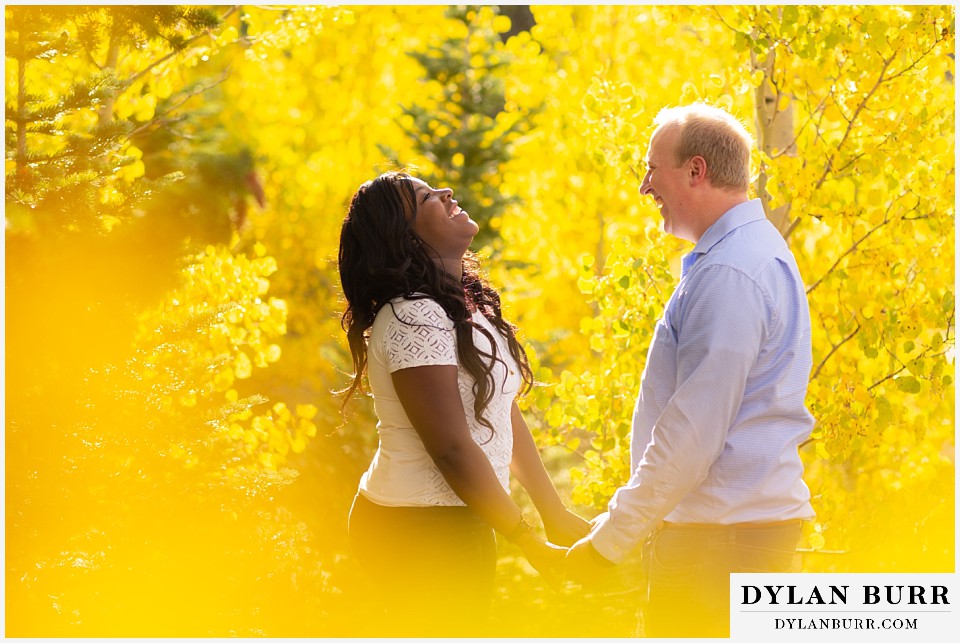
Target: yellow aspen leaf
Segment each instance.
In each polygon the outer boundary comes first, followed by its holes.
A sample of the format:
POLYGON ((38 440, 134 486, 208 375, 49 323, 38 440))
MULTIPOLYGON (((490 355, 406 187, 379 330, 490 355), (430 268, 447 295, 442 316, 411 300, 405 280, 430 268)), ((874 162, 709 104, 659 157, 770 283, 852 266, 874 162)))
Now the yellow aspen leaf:
POLYGON ((821 459, 826 460, 830 458, 830 454, 826 446, 823 441, 817 441, 815 448, 817 456, 821 459))
POLYGON ((589 294, 594 292, 596 286, 595 282, 592 278, 588 277, 580 277, 577 282, 577 285, 580 293, 585 294, 589 294))
POLYGON ((545 415, 545 419, 550 426, 557 427, 562 424, 564 412, 561 406, 555 404, 548 409, 545 415))
POLYGON ((234 363, 234 376, 238 379, 245 379, 250 377, 252 373, 252 363, 248 356, 243 352, 239 352, 235 358, 234 363))
POLYGON ((819 550, 823 548, 826 542, 824 536, 818 532, 813 532, 808 538, 808 542, 812 550, 819 550))
POLYGON ((280 459, 276 454, 269 452, 261 452, 258 457, 258 461, 266 468, 270 470, 277 470, 280 460, 280 459))
POLYGON ((132 182, 140 177, 144 176, 146 167, 142 161, 137 160, 132 163, 125 165, 120 168, 119 173, 122 179, 128 182, 132 182))
POLYGON ((139 121, 146 121, 150 120, 154 117, 157 101, 156 95, 152 94, 147 94, 142 96, 136 101, 133 113, 134 118, 139 121))
POLYGON ((229 368, 226 368, 219 371, 214 378, 213 383, 215 391, 225 391, 231 388, 234 382, 234 374, 233 370, 229 368))
POLYGON ((287 405, 283 402, 278 402, 273 405, 272 410, 282 422, 287 422, 291 419, 292 415, 287 405))
POLYGON ((919 393, 922 388, 920 382, 916 377, 910 376, 907 376, 896 378, 897 387, 902 391, 913 394, 919 393))
POLYGON ((270 447, 274 453, 275 453, 279 456, 286 456, 290 450, 290 436, 285 434, 273 434, 270 438, 270 447))
POLYGON ((298 454, 303 453, 306 447, 306 441, 300 436, 293 438, 290 445, 290 449, 293 453, 298 454))
POLYGON ((252 431, 261 438, 267 438, 274 425, 272 420, 268 417, 259 415, 252 419, 251 426, 252 431))
POLYGON ((281 349, 279 345, 275 344, 270 344, 267 348, 265 355, 265 361, 268 363, 275 363, 280 359, 281 355, 281 349))
POLYGON ((225 46, 234 42, 240 36, 235 26, 230 25, 220 31, 215 37, 215 42, 221 46, 225 46))

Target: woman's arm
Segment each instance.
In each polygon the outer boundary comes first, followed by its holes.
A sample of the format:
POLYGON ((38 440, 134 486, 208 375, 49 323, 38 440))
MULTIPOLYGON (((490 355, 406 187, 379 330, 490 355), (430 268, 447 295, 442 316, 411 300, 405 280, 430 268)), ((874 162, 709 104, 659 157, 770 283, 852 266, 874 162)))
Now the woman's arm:
POLYGON ((486 456, 470 435, 457 382, 457 365, 434 365, 405 368, 393 372, 391 377, 399 400, 429 454, 452 489, 478 516, 502 534, 509 535, 524 552, 531 564, 541 572, 562 560, 565 550, 551 546, 521 526, 522 513, 503 488, 486 456))
POLYGON ((513 458, 511 464, 511 471, 529 494, 542 518, 547 534, 551 541, 564 546, 570 546, 584 536, 590 531, 590 523, 568 510, 564 505, 546 471, 535 443, 518 405, 514 402, 511 411, 513 438, 513 458))

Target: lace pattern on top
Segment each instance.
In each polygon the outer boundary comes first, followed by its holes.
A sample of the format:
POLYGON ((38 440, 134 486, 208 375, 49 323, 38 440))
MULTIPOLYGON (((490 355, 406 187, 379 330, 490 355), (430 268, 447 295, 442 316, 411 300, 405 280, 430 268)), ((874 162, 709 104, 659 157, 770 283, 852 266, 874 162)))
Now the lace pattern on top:
POLYGON ((387 364, 387 369, 391 373, 404 368, 429 365, 457 365, 456 345, 453 322, 438 303, 431 299, 405 300, 401 299, 389 302, 380 312, 391 316, 384 335, 384 353, 387 364))
MULTIPOLYGON (((465 368, 458 363, 454 325, 440 305, 433 299, 406 300, 398 297, 379 312, 391 316, 384 333, 382 347, 389 372, 416 366, 452 364, 458 365, 458 388, 471 436, 488 458, 502 486, 509 492, 509 465, 512 458, 513 445, 511 408, 521 383, 518 367, 509 352, 508 343, 481 313, 475 312, 471 320, 483 327, 493 336, 497 346, 497 355, 502 362, 495 362, 493 370, 494 394, 484 414, 494 428, 493 433, 478 421, 473 411, 475 402, 474 387, 475 380, 465 368)), ((426 505, 465 505, 450 487, 430 457, 423 463, 428 469, 425 481, 426 488, 422 489, 418 501, 426 505)), ((478 330, 473 331, 474 344, 483 352, 492 352, 489 342, 478 330)))

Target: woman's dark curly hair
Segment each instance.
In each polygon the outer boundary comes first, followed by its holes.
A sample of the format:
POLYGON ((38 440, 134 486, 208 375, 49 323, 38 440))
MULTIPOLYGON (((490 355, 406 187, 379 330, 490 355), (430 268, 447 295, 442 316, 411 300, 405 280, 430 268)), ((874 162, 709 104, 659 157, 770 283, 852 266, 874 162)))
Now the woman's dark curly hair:
POLYGON ((474 410, 477 420, 493 432, 493 427, 483 414, 493 397, 493 361, 504 362, 497 354, 497 344, 487 330, 473 322, 468 307, 468 299, 507 340, 510 354, 518 365, 526 392, 533 386, 533 376, 525 351, 516 339, 515 327, 501 317, 500 295, 478 274, 478 263, 470 252, 464 257, 462 278, 460 282, 437 265, 428 253, 431 248, 412 230, 416 214, 415 187, 408 173, 388 172, 361 185, 353 197, 341 229, 338 263, 342 288, 347 304, 340 326, 346 331, 355 370, 352 383, 345 391, 344 406, 356 391, 364 389, 362 380, 367 364, 367 340, 370 329, 379 310, 396 296, 408 299, 430 298, 438 302, 453 322, 459 363, 473 376, 475 401, 474 410), (492 354, 481 350, 473 342, 474 329, 483 334, 490 343, 492 354))

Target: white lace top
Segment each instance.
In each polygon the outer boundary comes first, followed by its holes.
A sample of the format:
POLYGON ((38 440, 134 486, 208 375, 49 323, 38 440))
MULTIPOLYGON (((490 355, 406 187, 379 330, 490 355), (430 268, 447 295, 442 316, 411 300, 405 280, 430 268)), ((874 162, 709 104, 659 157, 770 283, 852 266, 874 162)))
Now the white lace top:
MULTIPOLYGON (((465 504, 449 486, 427 452, 397 397, 390 374, 404 368, 429 365, 458 365, 453 323, 436 300, 396 298, 379 311, 372 326, 368 343, 368 375, 378 419, 379 447, 359 486, 361 493, 375 503, 388 506, 461 506, 465 504)), ((458 373, 459 391, 471 436, 487 456, 502 486, 509 492, 509 466, 512 456, 511 406, 521 383, 519 370, 509 352, 507 340, 477 311, 472 320, 485 327, 497 341, 498 355, 509 367, 496 363, 493 371, 494 395, 484 414, 495 428, 492 438, 489 429, 478 422, 474 414, 473 377, 461 366, 458 373)), ((489 352, 489 341, 475 329, 473 336, 477 349, 489 352)))

